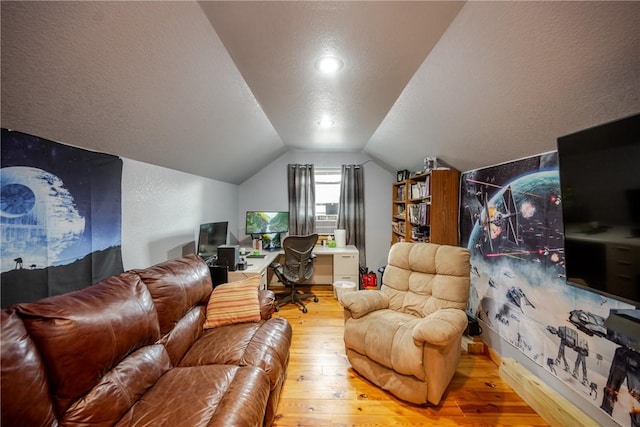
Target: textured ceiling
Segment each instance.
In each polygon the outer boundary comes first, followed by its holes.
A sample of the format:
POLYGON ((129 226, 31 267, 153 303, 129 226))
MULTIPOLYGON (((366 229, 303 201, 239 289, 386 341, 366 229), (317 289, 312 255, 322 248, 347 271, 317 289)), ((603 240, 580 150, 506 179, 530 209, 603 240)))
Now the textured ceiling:
POLYGON ((362 150, 406 85, 463 5, 459 2, 328 2, 202 2, 201 6, 269 119, 285 144, 291 148, 310 150, 355 151, 362 150), (324 55, 338 56, 345 64, 343 69, 333 76, 322 75, 313 64, 324 55), (316 123, 325 116, 335 121, 335 125, 329 129, 320 128, 316 123))
POLYGON ((556 149, 556 137, 640 111, 640 2, 468 2, 409 83, 366 147, 370 155, 383 159, 393 159, 393 149, 388 143, 398 137, 405 150, 401 159, 409 164, 411 158, 422 158, 427 154, 435 155, 463 171, 507 161, 556 149))
POLYGON ((467 170, 555 149, 555 140, 560 135, 640 111, 640 2, 109 2, 1 2, 2 126, 70 144, 233 183, 242 182, 289 149, 316 151, 364 151, 390 170, 419 168, 426 155, 434 155, 458 169, 467 170), (342 71, 330 78, 319 74, 312 64, 321 54, 336 54, 346 63, 342 71), (336 122, 331 129, 318 129, 317 121, 326 114, 336 122))

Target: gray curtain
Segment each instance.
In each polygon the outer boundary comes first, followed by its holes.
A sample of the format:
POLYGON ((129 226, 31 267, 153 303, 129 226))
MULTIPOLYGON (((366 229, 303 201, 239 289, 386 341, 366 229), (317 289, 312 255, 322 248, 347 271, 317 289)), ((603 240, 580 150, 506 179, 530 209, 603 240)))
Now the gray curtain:
POLYGON ((346 243, 349 245, 355 245, 359 251, 359 263, 360 267, 366 267, 365 236, 365 212, 364 189, 364 167, 361 165, 342 165, 342 173, 337 228, 346 230, 346 243))
POLYGON ((315 233, 315 186, 314 165, 310 164, 303 165, 299 164, 289 164, 287 168, 288 184, 289 220, 289 235, 305 235, 315 233))

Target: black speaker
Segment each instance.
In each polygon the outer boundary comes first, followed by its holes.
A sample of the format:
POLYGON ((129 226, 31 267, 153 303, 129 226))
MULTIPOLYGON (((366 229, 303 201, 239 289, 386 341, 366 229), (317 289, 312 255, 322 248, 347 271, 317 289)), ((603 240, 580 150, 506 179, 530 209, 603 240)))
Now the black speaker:
POLYGON ((228 282, 228 267, 221 265, 214 265, 209 267, 210 273, 212 280, 212 285, 214 289, 218 285, 228 282))
POLYGON ((220 245, 217 249, 217 264, 219 265, 228 266, 228 271, 236 271, 237 265, 239 261, 239 245, 220 245))

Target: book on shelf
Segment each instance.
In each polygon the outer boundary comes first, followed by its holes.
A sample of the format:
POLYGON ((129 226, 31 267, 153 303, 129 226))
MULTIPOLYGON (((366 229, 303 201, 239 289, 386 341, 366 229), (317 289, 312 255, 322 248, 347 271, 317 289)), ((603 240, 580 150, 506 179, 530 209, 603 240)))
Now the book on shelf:
POLYGON ((427 176, 425 181, 412 183, 410 189, 411 193, 411 198, 412 200, 425 198, 429 196, 429 176, 427 176))
POLYGON ((412 241, 421 242, 429 242, 430 240, 429 226, 419 226, 412 229, 411 237, 412 241))
POLYGON ((401 221, 393 221, 392 224, 392 230, 397 233, 404 234, 406 230, 405 225, 405 223, 401 221))
POLYGON ((404 201, 405 197, 405 185, 400 185, 396 187, 396 200, 399 201, 404 201))
POLYGON ((419 214, 419 206, 416 204, 412 204, 410 205, 409 206, 409 221, 412 223, 416 223, 418 222, 419 214))
POLYGON ((411 199, 417 199, 421 198, 423 193, 422 192, 420 187, 421 187, 420 183, 412 183, 411 186, 411 199))
POLYGON ((414 204, 409 205, 409 221, 414 224, 419 224, 424 225, 429 223, 429 204, 424 202, 420 203, 414 204))

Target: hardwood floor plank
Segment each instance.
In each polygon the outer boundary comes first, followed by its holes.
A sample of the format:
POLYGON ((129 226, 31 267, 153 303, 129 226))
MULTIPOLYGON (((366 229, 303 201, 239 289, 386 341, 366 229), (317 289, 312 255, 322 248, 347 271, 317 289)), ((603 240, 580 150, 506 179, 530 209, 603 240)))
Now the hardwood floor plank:
POLYGON ((352 369, 345 354, 343 335, 344 320, 342 307, 333 297, 332 287, 328 286, 312 286, 311 291, 317 295, 320 301, 307 303, 308 313, 304 314, 296 305, 286 304, 273 316, 286 318, 292 324, 293 334, 290 360, 286 381, 283 387, 274 427, 305 426, 314 427, 375 426, 432 426, 436 425, 479 426, 544 426, 548 425, 500 378, 498 367, 486 355, 471 355, 464 352, 455 375, 439 405, 412 405, 400 400, 369 382, 352 369))

